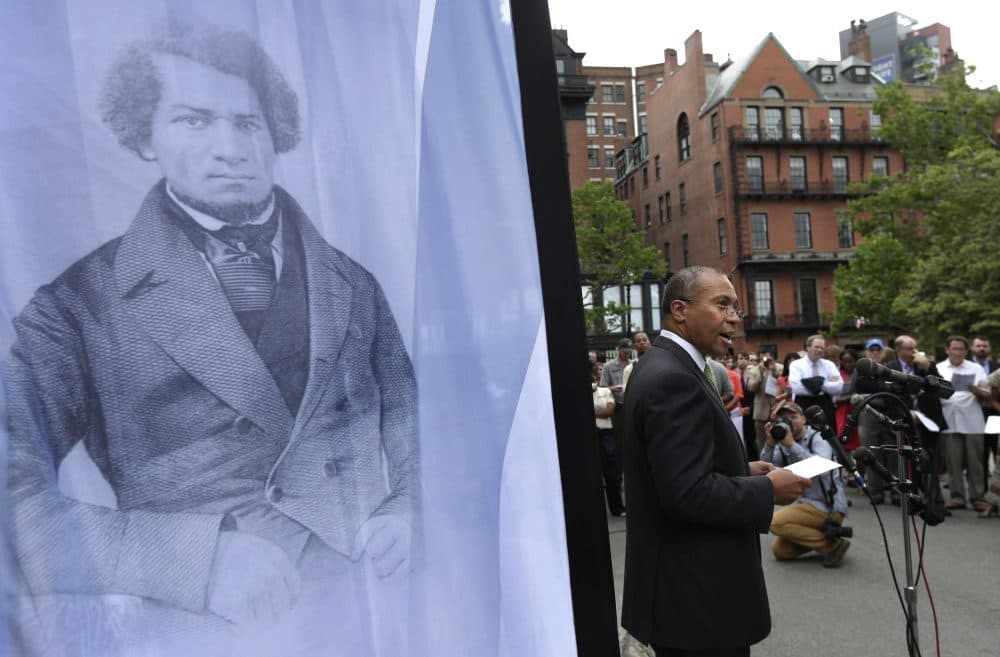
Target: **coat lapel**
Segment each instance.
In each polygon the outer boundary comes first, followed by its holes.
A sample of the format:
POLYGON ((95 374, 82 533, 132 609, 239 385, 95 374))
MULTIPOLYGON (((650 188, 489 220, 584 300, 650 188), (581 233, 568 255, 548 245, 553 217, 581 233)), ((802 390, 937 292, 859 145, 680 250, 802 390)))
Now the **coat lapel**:
POLYGON ((291 430, 292 418, 273 378, 234 315, 224 293, 202 257, 179 228, 163 213, 164 193, 162 183, 150 192, 131 227, 122 238, 115 260, 115 283, 122 302, 149 336, 182 368, 239 413, 270 434, 287 437, 291 430))
POLYGON ((654 343, 669 350, 692 372, 696 375, 701 384, 704 391, 715 403, 719 409, 728 416, 720 396, 719 391, 712 388, 703 371, 700 371, 690 355, 679 345, 667 338, 659 336, 654 343))
POLYGON ((308 378, 296 424, 297 431, 309 419, 314 412, 327 387, 351 324, 351 310, 353 305, 354 287, 343 267, 343 259, 339 252, 330 246, 309 221, 303 212, 287 194, 282 193, 285 208, 289 209, 288 215, 294 218, 299 228, 305 257, 305 268, 307 285, 310 329, 310 366, 308 378))

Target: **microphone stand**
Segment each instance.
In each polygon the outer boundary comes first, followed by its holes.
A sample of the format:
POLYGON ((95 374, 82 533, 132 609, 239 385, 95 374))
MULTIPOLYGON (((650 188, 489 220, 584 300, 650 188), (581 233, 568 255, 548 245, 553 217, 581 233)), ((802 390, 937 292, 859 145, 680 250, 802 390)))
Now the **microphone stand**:
MULTIPOLYGON (((897 481, 895 485, 899 494, 902 521, 906 584, 904 590, 904 597, 907 616, 907 646, 910 657, 920 655, 917 616, 917 591, 912 554, 909 515, 910 502, 908 493, 909 483, 906 474, 903 440, 903 433, 906 426, 904 422, 891 419, 884 414, 875 411, 875 416, 882 423, 891 427, 895 435, 897 456, 897 481)), ((856 421, 854 416, 858 416, 874 398, 890 399, 904 409, 909 418, 909 410, 897 396, 887 393, 877 393, 864 400, 850 416, 840 439, 846 441, 856 421)), ((913 429, 912 418, 908 428, 913 429)), ((869 493, 869 498, 874 508, 874 503, 869 493)))

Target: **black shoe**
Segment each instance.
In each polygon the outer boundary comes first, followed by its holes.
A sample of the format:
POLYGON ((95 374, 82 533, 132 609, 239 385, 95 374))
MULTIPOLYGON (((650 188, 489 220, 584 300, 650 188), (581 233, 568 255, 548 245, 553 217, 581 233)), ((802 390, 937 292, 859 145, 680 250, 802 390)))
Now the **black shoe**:
POLYGON ((851 543, 845 538, 840 538, 833 549, 825 555, 822 565, 826 568, 835 568, 839 567, 851 543))

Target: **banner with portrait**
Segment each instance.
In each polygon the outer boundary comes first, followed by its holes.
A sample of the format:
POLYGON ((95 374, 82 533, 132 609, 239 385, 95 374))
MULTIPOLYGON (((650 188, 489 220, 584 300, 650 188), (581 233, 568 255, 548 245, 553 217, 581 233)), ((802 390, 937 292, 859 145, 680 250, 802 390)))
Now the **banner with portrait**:
POLYGON ((340 655, 571 655, 576 653, 535 230, 527 171, 510 9, 504 0, 227 1, 42 0, 7 5, 0 27, 4 93, 0 99, 0 183, 4 236, 0 243, 0 349, 2 364, 2 647, 13 656, 340 655))

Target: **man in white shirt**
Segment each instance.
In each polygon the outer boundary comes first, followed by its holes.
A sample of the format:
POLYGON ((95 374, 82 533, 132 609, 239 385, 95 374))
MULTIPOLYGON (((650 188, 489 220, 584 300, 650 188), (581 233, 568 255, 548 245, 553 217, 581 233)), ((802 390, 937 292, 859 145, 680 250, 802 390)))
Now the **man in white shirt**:
POLYGON ((982 457, 985 423, 981 408, 980 399, 990 399, 990 390, 986 373, 979 364, 966 360, 969 344, 966 338, 961 336, 950 336, 946 343, 946 352, 949 358, 936 365, 942 377, 952 383, 956 391, 950 398, 942 400, 942 409, 949 429, 945 436, 945 455, 951 498, 946 507, 950 509, 966 508, 966 480, 963 475, 968 479, 968 499, 976 510, 983 511, 989 507, 983 498, 984 484, 982 457))
POLYGON ((795 403, 805 409, 812 405, 817 405, 824 410, 828 425, 835 426, 835 416, 833 396, 840 393, 843 387, 843 382, 838 366, 831 361, 823 358, 826 347, 825 338, 821 335, 812 335, 805 341, 806 357, 793 361, 789 367, 789 380, 795 403))

